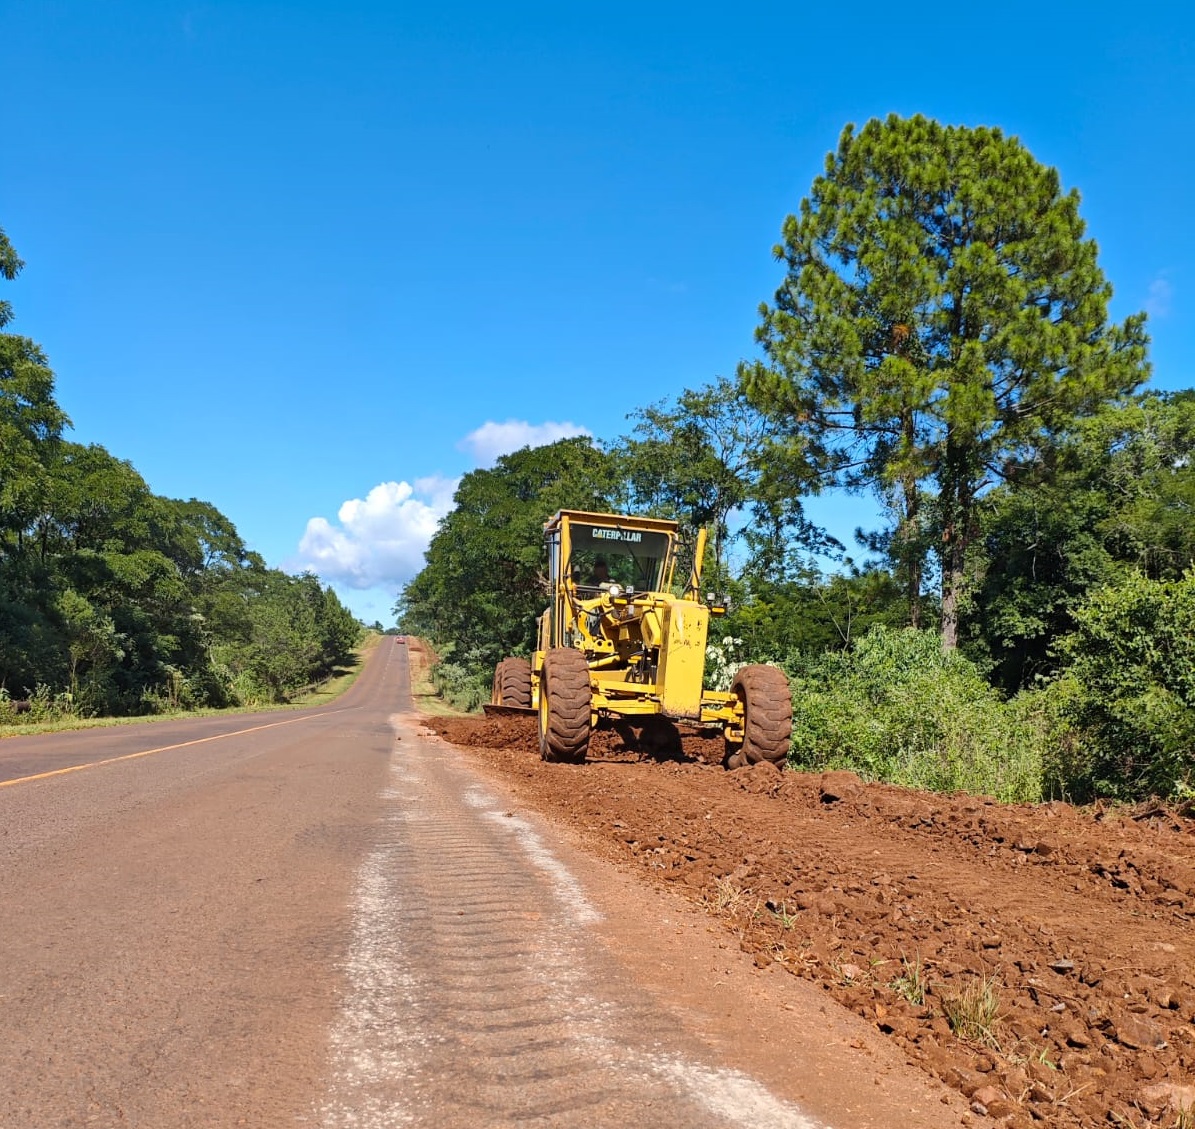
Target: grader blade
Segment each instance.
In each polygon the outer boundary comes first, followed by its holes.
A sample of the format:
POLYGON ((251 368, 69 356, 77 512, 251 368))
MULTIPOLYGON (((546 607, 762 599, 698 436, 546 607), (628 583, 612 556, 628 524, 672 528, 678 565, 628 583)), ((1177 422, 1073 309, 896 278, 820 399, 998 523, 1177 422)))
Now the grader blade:
POLYGON ((531 707, 500 705, 492 703, 483 703, 484 714, 491 717, 524 716, 534 715, 538 712, 531 707))

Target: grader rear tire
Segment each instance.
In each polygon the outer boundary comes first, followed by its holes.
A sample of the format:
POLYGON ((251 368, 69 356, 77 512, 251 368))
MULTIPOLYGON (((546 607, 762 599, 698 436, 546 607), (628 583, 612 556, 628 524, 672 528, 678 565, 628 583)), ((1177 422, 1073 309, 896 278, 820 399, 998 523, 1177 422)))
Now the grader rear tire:
POLYGON ((496 667, 492 703, 507 707, 530 708, 532 703, 532 685, 531 664, 527 658, 510 657, 501 661, 496 667))
POLYGON ((741 746, 731 751, 727 763, 730 768, 766 761, 777 764, 783 763, 790 747, 792 734, 792 700, 787 678, 781 669, 765 665, 749 665, 739 671, 732 684, 732 690, 744 705, 744 740, 741 746))
POLYGON ((539 727, 541 757, 544 761, 581 764, 585 761, 591 726, 591 690, 588 664, 582 652, 569 648, 558 648, 547 651, 540 674, 539 727))

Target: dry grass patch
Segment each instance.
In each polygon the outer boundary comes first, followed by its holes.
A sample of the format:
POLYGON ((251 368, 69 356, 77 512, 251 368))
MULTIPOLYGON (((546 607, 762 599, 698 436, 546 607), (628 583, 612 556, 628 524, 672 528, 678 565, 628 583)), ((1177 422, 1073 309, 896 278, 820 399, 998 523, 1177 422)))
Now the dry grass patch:
POLYGON ((951 1028, 960 1039, 999 1050, 1000 1002, 1000 981, 996 975, 984 975, 977 979, 970 980, 956 993, 942 996, 942 1010, 951 1028))

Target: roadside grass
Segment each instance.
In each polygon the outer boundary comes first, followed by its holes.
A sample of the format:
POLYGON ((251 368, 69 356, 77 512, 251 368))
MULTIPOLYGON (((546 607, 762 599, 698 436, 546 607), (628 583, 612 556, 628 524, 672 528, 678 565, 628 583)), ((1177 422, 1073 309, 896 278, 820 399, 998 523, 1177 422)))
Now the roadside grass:
POLYGON ((769 911, 784 931, 788 931, 793 929, 798 920, 797 914, 788 912, 785 902, 781 902, 778 907, 769 902, 767 907, 769 911))
POLYGON ((744 907, 748 893, 733 882, 728 876, 715 879, 715 890, 712 902, 713 907, 716 912, 725 913, 731 917, 736 917, 744 907))
POLYGON ((902 973, 889 982, 889 986, 893 991, 902 996, 913 1006, 924 1006, 927 993, 927 985, 924 967, 919 956, 912 961, 902 956, 902 973))
POLYGON ((355 681, 369 656, 380 643, 382 637, 371 631, 354 652, 354 658, 349 666, 337 668, 332 676, 289 703, 258 704, 218 709, 170 710, 147 715, 128 717, 88 717, 68 716, 42 722, 0 726, 0 741, 8 737, 33 735, 87 729, 143 725, 161 721, 212 716, 231 716, 271 712, 286 712, 325 704, 344 694, 355 681))
POLYGON ((307 693, 296 698, 286 705, 276 708, 308 708, 325 704, 334 700, 346 692, 356 680, 368 659, 380 644, 383 636, 370 632, 354 652, 354 658, 349 666, 337 668, 328 679, 314 687, 307 693))
POLYGON ((454 707, 439 694, 431 679, 431 671, 438 658, 426 641, 412 636, 407 636, 408 657, 412 698, 417 712, 429 716, 444 716, 459 717, 470 716, 469 711, 454 707))
POLYGON ((1044 731, 1029 708, 1003 701, 978 666, 957 653, 943 654, 937 633, 874 627, 849 652, 791 656, 787 668, 793 692, 793 738, 790 759, 794 767, 814 772, 848 768, 868 780, 948 794, 955 792, 992 796, 1004 802, 1035 802, 1042 798, 1044 731))

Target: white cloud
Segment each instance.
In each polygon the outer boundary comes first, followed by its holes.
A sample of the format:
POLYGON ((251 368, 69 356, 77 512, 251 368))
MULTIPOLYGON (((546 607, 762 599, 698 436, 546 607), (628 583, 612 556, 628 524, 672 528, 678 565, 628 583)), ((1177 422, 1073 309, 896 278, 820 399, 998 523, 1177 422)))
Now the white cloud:
POLYGON ((322 516, 310 518, 299 546, 299 556, 287 565, 295 571, 311 570, 324 580, 353 589, 387 588, 394 591, 422 569, 424 553, 440 519, 450 510, 457 480, 432 476, 414 480, 414 484, 390 481, 374 486, 364 499, 349 499, 340 507, 335 524, 322 516))
POLYGON ((1166 275, 1160 275, 1150 283, 1145 308, 1150 317, 1159 319, 1164 318, 1171 312, 1173 293, 1173 287, 1166 275))
POLYGON ((536 447, 550 444, 564 438, 593 435, 587 428, 568 422, 547 421, 541 424, 532 424, 527 421, 510 419, 504 422, 488 421, 467 435, 457 445, 459 449, 469 452, 479 466, 488 466, 494 463, 498 457, 528 447, 536 447))
MULTIPOLYGON (((334 521, 321 516, 309 518, 295 557, 283 564, 289 572, 311 571, 338 589, 355 613, 371 620, 379 604, 391 602, 395 593, 423 567, 425 552, 439 522, 450 510, 459 479, 435 475, 408 481, 389 481, 374 486, 365 497, 343 502, 334 521)), ((514 419, 501 422, 487 421, 460 441, 457 448, 469 452, 479 466, 489 466, 501 455, 526 447, 546 445, 566 437, 592 434, 588 429, 569 422, 548 421, 538 425, 514 419)))

